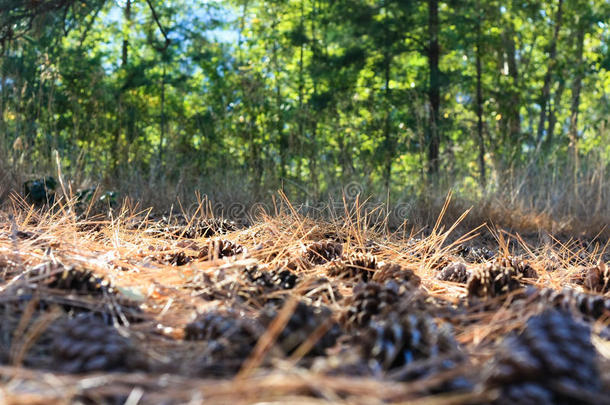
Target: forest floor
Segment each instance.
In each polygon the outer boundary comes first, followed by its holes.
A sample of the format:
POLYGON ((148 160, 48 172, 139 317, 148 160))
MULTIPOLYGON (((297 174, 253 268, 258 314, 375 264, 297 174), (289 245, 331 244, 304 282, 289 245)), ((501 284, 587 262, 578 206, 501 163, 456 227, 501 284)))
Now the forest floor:
POLYGON ((46 211, 25 207, 6 209, 0 215, 0 402, 9 404, 94 403, 126 404, 341 403, 367 404, 382 403, 449 404, 474 403, 610 403, 610 272, 606 244, 599 240, 545 238, 543 242, 484 226, 465 233, 458 225, 443 228, 440 221, 425 232, 411 232, 405 226, 391 233, 371 224, 359 207, 347 207, 343 216, 327 220, 306 218, 285 201, 274 215, 264 215, 246 226, 203 215, 161 215, 125 210, 103 218, 76 216, 66 207, 46 211))

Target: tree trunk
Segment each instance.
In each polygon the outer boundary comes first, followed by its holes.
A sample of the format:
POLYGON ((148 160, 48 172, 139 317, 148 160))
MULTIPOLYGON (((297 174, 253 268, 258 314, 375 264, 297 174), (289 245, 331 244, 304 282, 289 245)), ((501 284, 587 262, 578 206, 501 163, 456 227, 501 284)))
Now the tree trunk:
POLYGON ((385 93, 386 109, 383 132, 384 132, 385 165, 384 172, 384 184, 387 194, 390 190, 391 179, 392 163, 394 154, 393 147, 393 142, 391 138, 390 125, 390 107, 391 107, 389 86, 390 78, 391 61, 390 57, 387 53, 384 57, 385 61, 384 71, 385 79, 385 93))
POLYGON ((540 109, 540 115, 537 133, 537 139, 538 147, 540 146, 544 133, 547 117, 547 107, 549 102, 552 76, 556 63, 557 44, 559 32, 562 24, 563 4, 563 0, 558 0, 554 31, 549 50, 549 57, 547 69, 544 79, 542 91, 539 101, 540 109))
POLYGON ((428 0, 428 25, 429 43, 427 53, 429 68, 429 89, 428 93, 430 105, 429 120, 428 161, 428 173, 430 178, 434 180, 437 178, 439 171, 439 162, 440 140, 439 127, 440 95, 440 74, 439 65, 440 49, 438 40, 439 28, 439 7, 438 0, 428 0))
POLYGON ((569 152, 571 163, 573 193, 577 194, 578 148, 578 142, 579 138, 578 131, 578 119, 579 113, 580 97, 584 72, 583 54, 585 31, 585 25, 579 21, 576 42, 576 52, 575 56, 576 70, 572 84, 572 95, 570 113, 569 138, 569 152))
POLYGON ((484 191, 486 186, 485 148, 483 130, 483 107, 482 84, 482 73, 481 50, 481 28, 480 21, 477 19, 476 26, 477 37, 476 48, 476 99, 477 129, 479 153, 479 161, 480 183, 484 191))
POLYGON ((554 138, 554 132, 557 120, 557 115, 561 105, 561 100, 563 92, 565 88, 565 80, 562 78, 560 78, 559 85, 555 94, 552 108, 549 108, 549 115, 548 122, 547 135, 545 143, 547 150, 551 148, 554 138))
POLYGON ((384 93, 385 115, 383 131, 384 139, 384 153, 385 161, 383 179, 384 177, 384 185, 386 190, 386 194, 389 195, 391 182, 392 161, 394 156, 394 148, 390 125, 391 124, 390 120, 391 118, 390 113, 391 111, 390 88, 391 66, 392 58, 389 47, 389 35, 387 29, 387 25, 384 25, 385 32, 384 39, 385 44, 384 47, 384 86, 385 84, 384 93))
POLYGON ((505 49, 507 57, 508 72, 512 80, 508 101, 509 103, 507 110, 508 114, 507 120, 509 138, 513 143, 519 140, 521 134, 520 99, 520 92, 518 89, 520 81, 516 55, 516 48, 514 36, 514 29, 511 25, 511 29, 505 39, 506 48, 505 49))
MULTIPOLYGON (((319 195, 319 186, 317 164, 318 149, 317 144, 318 120, 309 118, 308 123, 310 122, 312 127, 311 130, 311 138, 309 148, 309 159, 308 166, 309 164, 310 183, 312 187, 312 196, 313 202, 317 202, 319 195)), ((317 41, 316 31, 316 27, 315 23, 318 17, 316 4, 315 0, 312 1, 311 26, 312 39, 310 45, 312 53, 317 41)), ((313 97, 317 97, 317 80, 312 78, 313 84, 313 97)))
MULTIPOLYGON (((114 175, 118 175, 117 171, 120 159, 120 144, 122 128, 122 116, 124 111, 123 104, 122 89, 118 89, 117 96, 117 111, 116 116, 117 122, 117 126, 114 132, 114 137, 111 149, 112 160, 111 164, 114 175)), ((126 69, 129 58, 129 42, 127 37, 124 37, 122 45, 121 66, 122 69, 126 69)), ((127 0, 125 5, 124 14, 124 23, 128 25, 131 20, 131 0, 127 0)))
POLYGON ((167 63, 163 62, 163 66, 161 88, 161 101, 160 124, 160 137, 158 151, 159 168, 163 167, 163 145, 165 137, 166 118, 165 115, 165 98, 166 76, 166 64, 167 63))

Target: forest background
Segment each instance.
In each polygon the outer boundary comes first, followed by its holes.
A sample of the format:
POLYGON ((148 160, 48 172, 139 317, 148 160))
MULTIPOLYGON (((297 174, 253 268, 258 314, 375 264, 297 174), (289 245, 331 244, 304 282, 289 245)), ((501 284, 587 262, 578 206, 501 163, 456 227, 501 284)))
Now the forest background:
POLYGON ((452 190, 458 200, 456 212, 475 203, 475 218, 539 228, 596 232, 610 224, 610 4, 605 0, 455 0, 389 1, 341 0, 226 1, 148 0, 0 0, 0 200, 7 201, 11 190, 20 189, 26 180, 57 173, 56 150, 63 173, 76 188, 99 184, 150 205, 163 206, 193 198, 196 189, 218 203, 239 202, 244 207, 269 200, 279 188, 292 200, 312 206, 345 193, 349 198, 360 194, 402 209, 393 211, 396 220, 426 216, 452 190))

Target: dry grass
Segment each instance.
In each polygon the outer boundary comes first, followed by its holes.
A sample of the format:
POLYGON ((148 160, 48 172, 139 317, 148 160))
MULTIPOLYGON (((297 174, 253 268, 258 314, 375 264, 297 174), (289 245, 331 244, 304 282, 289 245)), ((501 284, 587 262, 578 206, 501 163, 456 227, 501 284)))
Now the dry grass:
MULTIPOLYGON (((547 308, 534 296, 528 299, 519 298, 520 289, 500 298, 465 304, 467 285, 439 280, 435 276, 448 262, 463 261, 472 272, 487 263, 472 263, 457 254, 461 245, 485 246, 497 250, 502 257, 521 256, 539 275, 523 283, 558 290, 567 285, 582 291, 583 271, 608 260, 607 245, 598 239, 585 244, 576 239, 548 237, 545 243, 485 225, 471 227, 466 211, 457 216, 448 198, 441 207, 436 224, 420 234, 405 223, 390 233, 381 208, 369 209, 365 203, 346 203, 342 214, 333 213, 324 220, 304 216, 285 198, 276 199, 273 215, 263 213, 247 228, 236 230, 221 236, 245 248, 245 253, 211 260, 196 258, 197 250, 219 236, 186 239, 155 231, 159 224, 150 214, 128 204, 108 217, 78 219, 70 204, 57 204, 52 210, 40 211, 15 198, 11 206, 0 213, 0 306, 16 302, 19 289, 38 281, 30 276, 46 262, 74 266, 102 275, 142 309, 138 322, 128 321, 120 302, 114 302, 115 323, 155 366, 144 371, 103 373, 63 374, 50 367, 32 368, 32 352, 54 320, 65 315, 62 305, 69 302, 87 310, 97 306, 89 297, 74 298, 65 292, 47 291, 55 305, 38 306, 35 299, 21 311, 3 311, 3 322, 14 322, 7 364, 0 367, 0 402, 14 404, 86 402, 103 403, 119 397, 127 404, 152 403, 348 403, 355 404, 392 403, 451 404, 488 402, 498 392, 478 389, 478 372, 492 355, 500 337, 523 328, 525 320, 547 308), (438 318, 436 322, 451 323, 465 359, 452 370, 407 383, 395 380, 390 373, 359 377, 329 373, 332 357, 329 353, 326 365, 318 368, 302 360, 330 326, 322 323, 290 357, 278 353, 275 347, 299 300, 330 308, 333 320, 340 320, 357 279, 328 276, 328 264, 314 265, 303 259, 303 252, 310 243, 331 238, 341 241, 344 256, 363 250, 375 255, 380 262, 395 264, 421 277, 421 292, 447 308, 459 309, 451 319, 438 318), (261 335, 237 374, 214 378, 214 373, 192 372, 203 346, 183 340, 185 326, 199 313, 229 309, 239 311, 244 318, 255 318, 271 298, 279 300, 277 316, 261 335), (290 268, 300 279, 294 289, 256 292, 244 279, 244 270, 253 264, 265 269, 290 268), (199 290, 203 279, 218 283, 233 279, 232 290, 241 292, 241 300, 232 295, 223 298, 203 299, 199 290), (457 375, 469 377, 475 386, 474 390, 431 395, 426 389, 450 380, 457 375), (177 267, 154 257, 162 254, 182 253, 195 259, 177 267), (446 216, 455 217, 448 226, 446 216)), ((193 216, 186 218, 189 227, 211 214, 207 202, 201 200, 193 216)), ((600 318, 595 325, 598 330, 608 326, 608 318, 600 318)), ((532 224, 546 219, 525 217, 521 220, 532 224)), ((599 346, 607 349, 608 342, 601 340, 599 346)))

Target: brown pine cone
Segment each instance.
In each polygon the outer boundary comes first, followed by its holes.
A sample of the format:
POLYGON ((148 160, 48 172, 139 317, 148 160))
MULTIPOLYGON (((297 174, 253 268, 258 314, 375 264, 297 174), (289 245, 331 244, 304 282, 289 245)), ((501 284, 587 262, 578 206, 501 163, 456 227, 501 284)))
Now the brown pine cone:
POLYGON ((199 253, 198 258, 205 260, 221 259, 221 258, 233 256, 244 253, 245 250, 244 247, 229 240, 218 239, 213 241, 209 242, 207 246, 203 247, 199 253))
POLYGON ((352 296, 347 301, 348 308, 342 317, 342 321, 345 325, 347 329, 351 329, 366 326, 375 315, 386 313, 391 311, 400 298, 399 293, 399 287, 397 283, 393 282, 382 284, 375 282, 370 282, 366 283, 360 283, 354 287, 352 296))
POLYGON ((194 258, 185 254, 182 250, 178 252, 164 253, 160 255, 155 256, 151 256, 152 260, 158 263, 173 266, 182 266, 187 264, 191 262, 194 258))
POLYGON ((342 256, 343 250, 343 244, 330 240, 325 241, 318 241, 307 246, 304 253, 304 259, 315 265, 323 264, 339 258, 342 256))
POLYGON ((596 351, 591 343, 589 327, 574 320, 569 314, 554 310, 550 310, 542 314, 529 319, 525 329, 520 335, 511 335, 504 339, 493 359, 485 366, 482 385, 484 389, 500 389, 501 393, 495 404, 582 403, 590 403, 583 400, 585 392, 592 398, 599 397, 601 384, 596 365, 596 351))
POLYGON ((437 274, 436 278, 440 280, 452 282, 457 283, 466 284, 470 276, 470 272, 467 268, 465 264, 460 262, 455 262, 450 264, 437 274))
POLYGON ((490 260, 494 258, 496 254, 491 250, 485 247, 476 248, 471 246, 462 245, 458 247, 457 254, 469 262, 479 263, 483 263, 490 260))
POLYGON ((510 256, 496 259, 494 262, 497 266, 501 267, 512 268, 520 275, 525 278, 538 278, 538 274, 531 266, 527 261, 523 260, 518 257, 510 256))
POLYGON ((73 373, 99 371, 127 371, 138 367, 138 363, 134 360, 132 347, 128 339, 120 335, 116 329, 108 325, 101 319, 88 314, 71 319, 61 321, 51 327, 53 339, 51 348, 54 362, 53 367, 62 372, 73 373))
POLYGON ((31 276, 41 280, 38 284, 48 288, 64 290, 79 294, 102 295, 112 293, 113 289, 109 281, 101 277, 96 275, 90 270, 82 269, 71 266, 67 267, 53 263, 48 263, 31 273, 31 276))
MULTIPOLYGON (((323 355, 326 349, 334 345, 340 334, 340 330, 338 326, 332 319, 332 313, 327 307, 309 305, 301 301, 298 303, 296 308, 277 340, 277 344, 287 355, 291 354, 315 332, 320 326, 330 321, 329 330, 316 342, 314 346, 308 354, 308 356, 323 355)), ((277 315, 277 311, 269 306, 261 315, 259 319, 262 325, 268 326, 277 315)))
POLYGON ((478 297, 483 298, 494 297, 506 294, 522 287, 520 281, 522 274, 517 271, 512 267, 505 267, 494 264, 489 264, 484 267, 475 269, 470 276, 467 283, 468 297, 478 297))
POLYGON ((400 265, 393 263, 387 263, 382 265, 373 273, 372 280, 378 282, 383 283, 387 281, 394 281, 400 284, 406 284, 416 289, 421 283, 421 278, 414 273, 412 269, 403 269, 400 265))
POLYGON ((586 317, 595 320, 599 319, 603 316, 610 316, 610 298, 605 298, 599 295, 580 292, 570 288, 565 288, 561 290, 557 291, 550 288, 545 288, 538 290, 533 290, 530 294, 538 294, 541 300, 559 309, 567 311, 577 311, 586 317))
POLYGON ((197 316, 195 320, 186 325, 184 332, 184 340, 217 340, 222 338, 231 341, 249 342, 253 347, 258 337, 258 333, 253 323, 249 323, 235 314, 229 313, 223 313, 215 311, 211 311, 197 316))
POLYGON ((610 291, 610 269, 605 262, 600 262, 597 266, 587 269, 584 278, 584 286, 589 290, 597 292, 604 294, 610 291))
POLYGON ((433 318, 423 313, 400 314, 393 311, 381 320, 375 320, 369 323, 368 327, 357 337, 361 343, 364 356, 368 355, 384 370, 390 370, 402 367, 415 361, 422 360, 445 354, 458 352, 458 347, 450 327, 445 324, 439 328, 433 318))
POLYGON ((187 374, 194 374, 200 376, 227 376, 235 374, 241 367, 242 363, 247 359, 263 331, 261 327, 254 321, 250 322, 234 313, 224 313, 213 311, 199 315, 185 327, 185 340, 191 341, 198 350, 185 361, 187 374))
POLYGON ((376 257, 372 255, 364 253, 355 252, 340 260, 336 260, 330 263, 330 266, 328 271, 328 275, 333 277, 348 278, 358 278, 365 282, 372 277, 374 271, 377 270, 378 263, 376 257))
MULTIPOLYGON (((285 269, 285 270, 278 269, 274 270, 264 270, 255 265, 244 269, 246 280, 256 289, 250 292, 260 296, 280 290, 288 290, 294 288, 299 280, 296 274, 290 270, 285 269)), ((283 300, 279 300, 278 304, 284 301, 283 300)), ((260 297, 265 302, 264 297, 260 297)))

